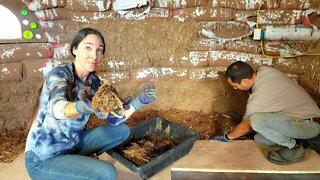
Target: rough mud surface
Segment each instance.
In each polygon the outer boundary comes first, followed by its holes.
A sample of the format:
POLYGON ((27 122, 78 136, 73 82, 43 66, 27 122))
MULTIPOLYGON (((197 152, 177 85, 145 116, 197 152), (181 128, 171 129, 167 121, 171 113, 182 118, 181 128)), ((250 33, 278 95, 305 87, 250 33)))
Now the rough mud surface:
POLYGON ((42 84, 41 80, 36 81, 32 80, 25 80, 23 81, 10 81, 0 82, 0 127, 1 131, 0 136, 0 162, 9 162, 13 161, 15 157, 19 154, 24 151, 26 136, 28 130, 32 122, 31 117, 33 113, 38 98, 39 89, 42 84))
MULTIPOLYGON (((175 123, 199 133, 202 140, 207 140, 215 136, 223 135, 223 133, 229 130, 241 121, 241 116, 235 113, 221 114, 206 114, 199 112, 182 111, 180 110, 171 109, 167 111, 158 111, 154 110, 138 111, 129 118, 125 123, 130 127, 134 126, 143 122, 151 119, 154 117, 161 117, 165 119, 175 123)), ((108 123, 103 120, 99 119, 95 117, 92 117, 86 127, 86 128, 90 128, 101 125, 108 123)))

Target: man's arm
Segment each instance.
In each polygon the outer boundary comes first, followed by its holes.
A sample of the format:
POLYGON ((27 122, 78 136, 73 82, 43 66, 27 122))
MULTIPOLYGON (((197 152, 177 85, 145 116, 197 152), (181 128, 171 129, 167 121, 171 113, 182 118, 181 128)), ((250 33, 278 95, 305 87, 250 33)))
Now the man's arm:
POLYGON ((239 138, 240 137, 250 132, 251 130, 252 129, 248 119, 244 118, 246 119, 244 119, 231 131, 229 133, 227 137, 232 140, 233 139, 239 138))

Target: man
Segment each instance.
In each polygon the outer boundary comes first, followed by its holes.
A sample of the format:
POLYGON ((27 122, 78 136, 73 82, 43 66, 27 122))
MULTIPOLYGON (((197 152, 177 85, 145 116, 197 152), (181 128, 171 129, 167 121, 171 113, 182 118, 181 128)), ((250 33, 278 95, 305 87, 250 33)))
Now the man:
MULTIPOLYGON (((283 165, 299 162, 304 160, 304 149, 302 140, 311 139, 313 143, 315 142, 319 144, 320 122, 319 124, 320 110, 314 101, 305 90, 294 81, 289 78, 284 74, 277 70, 269 67, 261 67, 256 73, 249 64, 240 61, 236 61, 227 68, 226 73, 227 82, 236 89, 248 91, 251 93, 248 99, 245 114, 242 121, 232 130, 226 133, 222 139, 214 138, 214 140, 230 141, 246 134, 252 130, 256 132, 254 139, 256 142, 270 146, 281 145, 281 149, 277 151, 272 151, 268 153, 267 158, 272 163, 283 165)), ((319 149, 316 151, 319 153, 319 149)))

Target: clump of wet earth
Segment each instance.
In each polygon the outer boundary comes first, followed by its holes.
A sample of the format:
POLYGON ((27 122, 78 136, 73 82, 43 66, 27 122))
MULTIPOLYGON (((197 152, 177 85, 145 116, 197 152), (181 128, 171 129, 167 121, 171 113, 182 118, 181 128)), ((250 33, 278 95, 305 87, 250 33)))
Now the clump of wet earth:
POLYGON ((100 86, 98 90, 92 99, 92 105, 95 110, 102 113, 107 114, 110 112, 113 112, 117 110, 122 109, 123 106, 123 102, 120 100, 116 91, 111 85, 109 82, 105 82, 104 84, 100 86))

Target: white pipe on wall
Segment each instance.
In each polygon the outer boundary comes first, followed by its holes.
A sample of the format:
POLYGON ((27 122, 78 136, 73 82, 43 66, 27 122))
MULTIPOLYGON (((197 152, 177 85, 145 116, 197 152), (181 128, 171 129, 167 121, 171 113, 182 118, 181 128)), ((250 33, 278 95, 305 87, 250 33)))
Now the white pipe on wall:
POLYGON ((286 26, 276 27, 270 26, 266 26, 265 31, 265 37, 264 35, 265 40, 320 40, 320 30, 315 28, 309 27, 298 27, 294 25, 290 25, 286 26))

